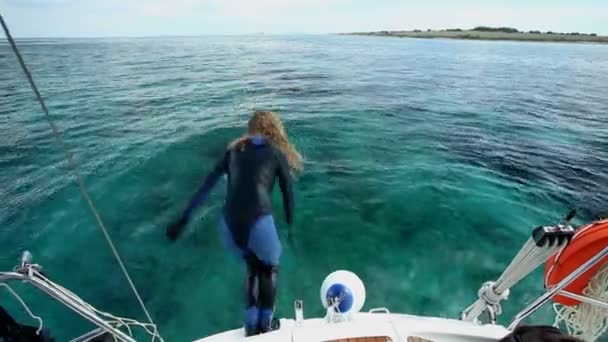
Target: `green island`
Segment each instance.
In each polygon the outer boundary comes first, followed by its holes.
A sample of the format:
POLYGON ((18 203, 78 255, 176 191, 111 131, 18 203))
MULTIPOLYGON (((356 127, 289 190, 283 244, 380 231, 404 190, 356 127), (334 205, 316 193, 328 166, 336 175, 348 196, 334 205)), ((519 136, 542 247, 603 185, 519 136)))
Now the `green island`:
POLYGON ((567 33, 561 33, 549 31, 545 32, 537 31, 520 31, 514 28, 504 27, 490 27, 480 26, 469 30, 457 29, 433 30, 429 29, 425 30, 399 31, 360 32, 344 33, 346 35, 380 36, 395 37, 424 38, 439 38, 458 39, 481 40, 501 40, 524 41, 555 42, 573 42, 608 43, 608 36, 600 36, 594 33, 581 33, 577 32, 567 33))

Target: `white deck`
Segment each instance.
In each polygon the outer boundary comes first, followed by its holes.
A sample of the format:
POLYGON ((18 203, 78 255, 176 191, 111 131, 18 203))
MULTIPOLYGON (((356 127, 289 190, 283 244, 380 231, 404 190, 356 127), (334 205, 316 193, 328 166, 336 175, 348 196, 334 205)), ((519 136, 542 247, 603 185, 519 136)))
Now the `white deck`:
POLYGON ((265 334, 244 338, 244 329, 240 328, 201 339, 194 342, 211 342, 252 341, 269 342, 273 341, 296 342, 320 342, 348 338, 386 336, 395 342, 406 342, 409 336, 417 337, 436 342, 484 342, 497 341, 509 333, 505 327, 498 325, 482 325, 458 320, 383 313, 357 313, 350 322, 329 324, 323 319, 318 318, 306 319, 298 327, 293 319, 282 319, 280 330, 265 334))

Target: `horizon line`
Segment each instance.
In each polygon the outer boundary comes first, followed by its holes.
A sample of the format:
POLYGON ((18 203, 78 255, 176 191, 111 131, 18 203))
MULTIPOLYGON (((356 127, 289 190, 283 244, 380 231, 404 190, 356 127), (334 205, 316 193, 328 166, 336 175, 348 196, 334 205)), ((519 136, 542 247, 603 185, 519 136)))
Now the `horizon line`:
MULTIPOLYGON (((327 35, 346 35, 359 33, 390 32, 412 32, 416 30, 425 31, 430 30, 436 32, 459 29, 461 28, 452 28, 428 29, 394 29, 390 30, 386 29, 363 31, 322 32, 254 32, 232 33, 204 33, 182 34, 147 34, 139 35, 135 34, 117 35, 94 35, 50 36, 18 36, 14 35, 14 39, 74 39, 129 38, 185 38, 221 36, 293 36, 300 35, 304 36, 327 35)), ((544 34, 551 32, 558 34, 567 34, 577 32, 585 35, 596 34, 599 36, 608 36, 608 33, 590 32, 591 33, 576 31, 558 31, 548 30, 544 31, 540 30, 517 30, 522 33, 527 33, 531 31, 539 31, 544 34)), ((470 29, 461 29, 464 31, 471 31, 474 27, 470 29)), ((502 26, 496 26, 495 28, 504 27, 502 26)), ((493 28, 493 26, 488 26, 493 28)))

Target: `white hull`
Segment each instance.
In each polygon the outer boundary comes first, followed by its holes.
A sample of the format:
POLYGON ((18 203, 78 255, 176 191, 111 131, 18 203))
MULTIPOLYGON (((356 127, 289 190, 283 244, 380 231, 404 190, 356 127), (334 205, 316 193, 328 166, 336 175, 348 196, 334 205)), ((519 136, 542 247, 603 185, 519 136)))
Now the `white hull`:
POLYGON ((198 340, 194 342, 230 342, 234 341, 289 342, 325 342, 349 338, 366 337, 390 337, 388 341, 401 342, 407 342, 409 337, 416 337, 435 342, 474 342, 497 341, 508 334, 509 330, 502 326, 490 324, 483 325, 459 320, 386 313, 356 313, 351 321, 336 323, 328 323, 325 319, 317 318, 303 320, 298 327, 294 319, 281 319, 281 329, 269 333, 245 338, 243 328, 232 330, 198 340))

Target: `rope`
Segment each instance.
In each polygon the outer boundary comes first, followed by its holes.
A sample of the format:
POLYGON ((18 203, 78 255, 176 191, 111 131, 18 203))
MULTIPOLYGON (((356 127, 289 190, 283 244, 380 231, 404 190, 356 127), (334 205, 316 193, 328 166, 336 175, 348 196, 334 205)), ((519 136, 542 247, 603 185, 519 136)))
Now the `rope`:
MULTIPOLYGON (((96 220, 98 225, 104 236, 133 292, 146 316, 151 325, 155 325, 128 272, 95 206, 86 188, 76 164, 68 147, 61 137, 59 130, 51 118, 43 98, 37 87, 31 74, 25 63, 23 58, 13 38, 10 33, 9 28, 0 14, 0 22, 11 47, 17 58, 20 65, 28 80, 31 87, 34 92, 39 103, 52 130, 55 139, 62 149, 64 153, 69 166, 75 177, 80 190, 96 220)), ((161 341, 164 339, 158 336, 161 341)), ((156 341, 154 337, 152 341, 156 341)))
MULTIPOLYGON (((559 328, 560 324, 563 324, 570 335, 581 338, 585 341, 594 341, 604 334, 608 329, 608 310, 592 304, 582 302, 575 306, 567 306, 555 303, 553 306, 556 316, 554 326, 559 328)), ((608 265, 606 265, 592 278, 587 286, 583 291, 583 295, 604 302, 608 302, 608 265)))
POLYGON ((40 317, 33 314, 32 312, 22 299, 8 284, 4 283, 0 283, 0 286, 5 287, 12 295, 22 306, 25 309, 29 316, 38 321, 39 325, 36 334, 39 335, 43 327, 43 321, 40 317))
POLYGON ((478 292, 479 299, 464 311, 465 315, 464 318, 468 320, 476 320, 479 315, 486 309, 493 310, 496 314, 500 314, 502 310, 500 306, 499 302, 507 298, 509 293, 509 289, 511 288, 544 262, 561 247, 553 246, 538 247, 533 239, 529 238, 513 260, 501 275, 496 282, 485 282, 478 292))
POLYGON ((497 293, 501 293, 512 287, 544 262, 553 254, 556 252, 555 247, 537 247, 533 239, 529 239, 522 249, 496 282, 495 290, 497 293))

